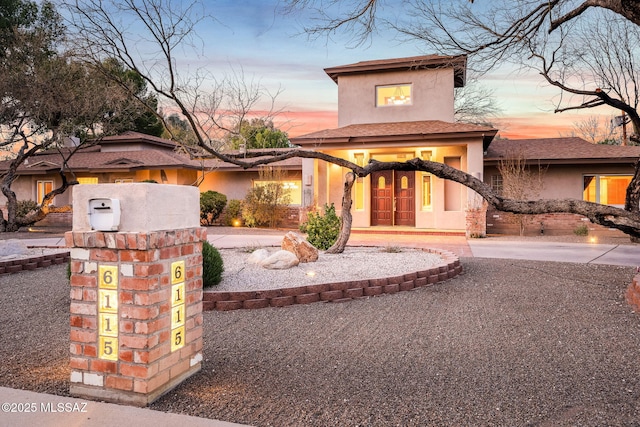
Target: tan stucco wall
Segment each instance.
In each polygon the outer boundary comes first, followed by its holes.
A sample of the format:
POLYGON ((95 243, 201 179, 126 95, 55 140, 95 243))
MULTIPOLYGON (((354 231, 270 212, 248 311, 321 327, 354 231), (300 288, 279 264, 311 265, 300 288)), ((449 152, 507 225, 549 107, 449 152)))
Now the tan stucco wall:
MULTIPOLYGON (((441 141, 429 146, 415 147, 404 147, 366 150, 360 147, 352 150, 338 150, 326 152, 331 155, 353 161, 355 153, 365 153, 364 163, 366 164, 372 157, 380 161, 407 160, 419 156, 422 151, 431 151, 434 161, 443 162, 445 157, 459 157, 462 169, 482 178, 482 143, 477 140, 452 144, 441 141), (397 153, 404 153, 404 157, 398 158, 397 153)), ((460 187, 459 196, 460 211, 445 211, 445 180, 432 176, 432 210, 422 210, 422 172, 415 172, 415 208, 416 228, 454 230, 465 230, 466 224, 466 208, 476 201, 475 192, 466 189, 459 184, 452 184, 460 187)), ((313 168, 317 174, 316 178, 317 184, 313 187, 317 192, 316 203, 321 208, 324 203, 335 203, 337 213, 341 212, 342 191, 345 173, 349 170, 332 165, 328 165, 322 161, 316 161, 305 165, 304 175, 313 168)), ((355 209, 355 201, 352 210, 354 227, 370 227, 371 215, 371 179, 367 176, 364 180, 364 210, 355 209)), ((355 197, 354 190, 351 197, 355 197)))
MULTIPOLYGON (((539 196, 540 199, 559 199, 568 198, 582 200, 583 196, 583 176, 590 174, 615 175, 619 174, 628 175, 633 175, 634 170, 632 165, 586 165, 560 166, 550 165, 544 173, 543 186, 539 196)), ((492 175, 497 175, 498 171, 496 167, 487 167, 485 171, 484 182, 490 184, 492 175)))
POLYGON ((448 69, 407 71, 373 74, 340 76, 338 82, 338 126, 342 127, 351 124, 414 121, 429 119, 450 122, 454 122, 454 84, 453 69, 448 69), (382 85, 405 84, 412 83, 412 105, 398 106, 376 107, 376 86, 382 85))
MULTIPOLYGON (((224 194, 228 200, 236 199, 243 200, 246 196, 247 192, 253 185, 253 181, 259 179, 259 173, 256 171, 213 171, 205 174, 205 177, 199 187, 201 193, 210 190, 224 194)), ((288 179, 295 180, 301 180, 302 175, 300 171, 286 171, 288 179)))

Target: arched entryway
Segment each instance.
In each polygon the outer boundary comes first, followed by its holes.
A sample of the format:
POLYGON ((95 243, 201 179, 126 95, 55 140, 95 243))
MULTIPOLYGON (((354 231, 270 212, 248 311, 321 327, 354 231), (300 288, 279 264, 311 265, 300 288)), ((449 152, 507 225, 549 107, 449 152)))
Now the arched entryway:
POLYGON ((412 171, 379 171, 371 174, 371 226, 415 226, 415 173, 412 171))

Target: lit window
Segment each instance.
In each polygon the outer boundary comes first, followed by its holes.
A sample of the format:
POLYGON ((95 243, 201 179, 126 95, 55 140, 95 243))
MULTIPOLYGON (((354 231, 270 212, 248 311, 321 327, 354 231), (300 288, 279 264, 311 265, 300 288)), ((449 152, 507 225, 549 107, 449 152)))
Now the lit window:
POLYGON ((422 179, 422 210, 432 210, 432 176, 428 174, 423 174, 422 179))
POLYGON ((43 180, 41 181, 37 181, 37 204, 41 204, 46 194, 47 194, 53 190, 53 181, 51 180, 43 180))
POLYGON ((627 186, 631 183, 632 176, 626 175, 584 175, 583 200, 602 204, 624 206, 625 202, 627 186))
MULTIPOLYGON (((355 201, 355 210, 364 210, 364 179, 361 177, 357 177, 354 185, 355 201)), ((364 166, 364 153, 354 153, 354 162, 359 166, 364 166)))
POLYGON ((408 177, 406 176, 402 176, 401 179, 401 189, 403 189, 404 190, 409 188, 408 183, 408 177))
POLYGON ((122 178, 120 179, 116 179, 115 178, 114 183, 119 184, 128 183, 132 183, 134 182, 132 178, 122 178))
POLYGON ((98 184, 98 178, 96 177, 79 177, 81 178, 77 178, 78 183, 81 184, 98 184))
POLYGON ((290 197, 290 205, 302 205, 302 180, 288 181, 263 181, 255 180, 254 183, 254 187, 259 186, 265 186, 271 184, 281 184, 290 197))
POLYGON ((401 84, 399 85, 376 86, 376 106, 380 107, 383 106, 412 105, 412 88, 411 84, 401 84))

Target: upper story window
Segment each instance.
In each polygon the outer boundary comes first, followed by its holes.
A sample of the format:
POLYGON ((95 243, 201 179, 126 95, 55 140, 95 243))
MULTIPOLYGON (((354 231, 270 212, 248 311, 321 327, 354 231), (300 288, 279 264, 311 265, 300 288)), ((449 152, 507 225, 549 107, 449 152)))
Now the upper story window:
POLYGON ((383 106, 408 105, 412 104, 412 84, 400 84, 396 85, 376 86, 376 106, 380 107, 383 106))

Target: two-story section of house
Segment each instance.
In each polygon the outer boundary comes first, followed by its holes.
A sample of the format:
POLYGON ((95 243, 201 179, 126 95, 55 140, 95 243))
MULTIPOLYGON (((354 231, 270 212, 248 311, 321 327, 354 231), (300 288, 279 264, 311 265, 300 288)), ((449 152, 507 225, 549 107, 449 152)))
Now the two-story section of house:
MULTIPOLYGON (((322 152, 363 165, 371 161, 405 161, 416 157, 443 163, 469 173, 482 180, 483 154, 498 130, 488 127, 454 122, 454 88, 465 85, 466 56, 428 56, 369 61, 324 69, 338 85, 338 128, 325 130, 293 138, 291 142, 304 148, 322 152)), ((467 229, 467 214, 479 205, 480 199, 474 192, 454 182, 441 179, 424 172, 382 171, 357 180, 353 187, 353 228, 386 228, 430 230, 441 232, 465 233, 467 229)), ((320 160, 303 159, 303 196, 305 205, 333 203, 340 209, 344 177, 347 170, 320 160)))

